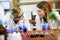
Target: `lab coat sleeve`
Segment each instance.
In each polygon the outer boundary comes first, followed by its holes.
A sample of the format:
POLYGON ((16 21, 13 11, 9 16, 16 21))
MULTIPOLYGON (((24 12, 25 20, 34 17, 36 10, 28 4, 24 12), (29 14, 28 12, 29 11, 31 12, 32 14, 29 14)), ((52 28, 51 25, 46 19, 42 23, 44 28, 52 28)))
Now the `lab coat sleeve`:
POLYGON ((37 22, 38 23, 37 19, 37 15, 35 19, 36 23, 36 29, 39 29, 37 28, 38 26, 37 22))
POLYGON ((36 23, 36 29, 38 30, 42 30, 42 28, 40 26, 40 20, 38 14, 35 19, 36 23))
POLYGON ((27 31, 31 31, 30 23, 29 22, 25 14, 24 15, 24 26, 29 30, 27 31))
POLYGON ((5 25, 7 30, 11 30, 14 29, 14 26, 12 26, 13 24, 12 19, 11 21, 11 17, 10 19, 5 21, 5 25))
POLYGON ((8 25, 10 18, 11 13, 9 12, 7 12, 4 18, 3 25, 5 27, 8 25))

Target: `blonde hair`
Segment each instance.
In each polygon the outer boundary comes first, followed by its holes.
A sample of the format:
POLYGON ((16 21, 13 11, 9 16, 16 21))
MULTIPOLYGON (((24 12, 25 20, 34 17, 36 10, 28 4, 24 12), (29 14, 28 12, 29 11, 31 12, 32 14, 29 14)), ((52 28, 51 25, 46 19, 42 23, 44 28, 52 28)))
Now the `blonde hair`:
POLYGON ((20 12, 22 10, 19 8, 13 8, 12 11, 12 16, 16 17, 20 12))
POLYGON ((48 2, 47 1, 43 1, 37 4, 37 6, 38 8, 44 10, 46 13, 44 17, 43 18, 46 23, 49 19, 48 18, 50 12, 52 12, 51 8, 48 2))

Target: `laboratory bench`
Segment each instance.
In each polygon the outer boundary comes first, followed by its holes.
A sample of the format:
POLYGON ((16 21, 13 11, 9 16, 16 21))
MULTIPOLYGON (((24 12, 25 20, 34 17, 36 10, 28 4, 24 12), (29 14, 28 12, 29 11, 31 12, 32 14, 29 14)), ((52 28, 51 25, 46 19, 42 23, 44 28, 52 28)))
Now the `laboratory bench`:
POLYGON ((39 30, 35 31, 37 30, 33 31, 23 32, 21 32, 22 40, 57 40, 57 31, 55 30, 39 30))
MULTIPOLYGON (((57 40, 57 35, 59 35, 60 37, 60 32, 56 32, 58 31, 56 29, 50 30, 35 30, 35 29, 31 31, 21 32, 23 31, 20 32, 22 37, 22 40, 57 40)), ((7 37, 5 31, 4 32, 3 34, 5 35, 5 40, 7 40, 6 37, 7 37)), ((0 27, 1 28, 0 31, 3 30, 3 29, 6 30, 3 28, 2 30, 2 27, 0 27)))

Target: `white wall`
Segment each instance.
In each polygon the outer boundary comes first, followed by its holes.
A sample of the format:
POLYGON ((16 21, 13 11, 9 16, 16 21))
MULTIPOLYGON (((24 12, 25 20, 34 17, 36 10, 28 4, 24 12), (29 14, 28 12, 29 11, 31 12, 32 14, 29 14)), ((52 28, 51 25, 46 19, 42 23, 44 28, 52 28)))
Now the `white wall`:
POLYGON ((20 6, 20 7, 25 14, 27 15, 28 19, 31 19, 31 12, 33 12, 33 15, 36 15, 36 5, 22 5, 24 6, 20 6))

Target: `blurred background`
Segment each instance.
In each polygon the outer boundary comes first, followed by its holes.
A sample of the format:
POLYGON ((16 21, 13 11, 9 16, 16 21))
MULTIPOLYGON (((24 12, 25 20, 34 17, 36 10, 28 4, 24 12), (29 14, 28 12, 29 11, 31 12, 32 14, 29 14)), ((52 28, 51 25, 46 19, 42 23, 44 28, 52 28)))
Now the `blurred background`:
POLYGON ((15 6, 16 7, 20 7, 24 14, 25 13, 28 17, 28 18, 32 24, 33 23, 35 22, 30 20, 32 20, 32 16, 33 17, 37 14, 36 10, 36 6, 39 2, 44 1, 50 2, 49 3, 51 7, 53 11, 54 10, 55 10, 59 12, 60 15, 60 0, 0 0, 0 5, 3 6, 5 13, 5 14, 11 9, 15 6))
MULTIPOLYGON (((8 14, 9 16, 8 12, 14 7, 18 7, 22 9, 20 10, 24 11, 22 12, 26 14, 30 23, 31 28, 34 28, 36 26, 35 23, 36 25, 35 18, 37 14, 36 10, 36 6, 39 2, 43 1, 47 1, 50 5, 51 9, 57 11, 59 14, 60 15, 60 0, 0 0, 0 4, 3 8, 4 10, 4 14, 7 15, 8 14)), ((59 16, 58 20, 59 19, 58 23, 59 22, 58 24, 60 29, 60 16, 59 16)))

